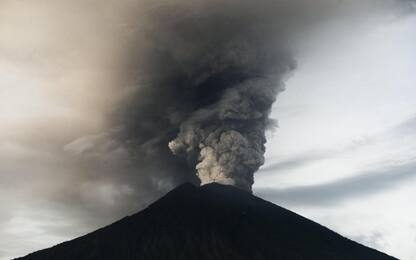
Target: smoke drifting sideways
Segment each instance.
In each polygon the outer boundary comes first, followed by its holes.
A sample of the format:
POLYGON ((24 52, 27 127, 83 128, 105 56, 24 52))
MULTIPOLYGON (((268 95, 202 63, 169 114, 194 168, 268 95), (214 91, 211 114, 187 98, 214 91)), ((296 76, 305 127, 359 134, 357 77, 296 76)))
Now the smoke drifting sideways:
POLYGON ((254 181, 254 174, 264 162, 265 144, 265 130, 274 124, 268 117, 277 95, 284 90, 284 82, 296 66, 292 48, 294 39, 304 32, 334 16, 354 12, 354 8, 367 5, 366 10, 384 10, 398 6, 397 1, 353 1, 343 4, 333 1, 273 1, 265 0, 253 2, 244 0, 223 2, 215 1, 167 1, 148 7, 136 21, 137 26, 131 32, 130 45, 126 49, 124 82, 126 94, 114 116, 115 125, 122 126, 117 138, 125 144, 141 165, 152 168, 152 172, 173 183, 187 181, 203 184, 214 182, 232 185, 250 191, 254 181))

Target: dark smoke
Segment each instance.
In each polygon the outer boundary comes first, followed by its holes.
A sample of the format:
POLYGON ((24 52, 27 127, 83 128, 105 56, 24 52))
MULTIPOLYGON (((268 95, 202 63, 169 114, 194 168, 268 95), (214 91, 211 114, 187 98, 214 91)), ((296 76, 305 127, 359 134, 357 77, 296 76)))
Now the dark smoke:
MULTIPOLYGON (((121 108, 115 117, 118 125, 124 126, 119 137, 144 168, 150 167, 152 173, 175 182, 190 181, 200 183, 219 182, 233 185, 250 191, 253 183, 253 174, 264 163, 265 143, 265 131, 270 124, 269 113, 278 93, 284 89, 284 81, 295 67, 295 62, 290 48, 291 40, 318 22, 324 21, 323 14, 336 15, 340 5, 337 1, 322 0, 312 1, 244 1, 215 1, 175 1, 159 3, 141 13, 136 26, 131 33, 130 46, 126 49, 125 80, 127 96, 121 103, 121 108)), ((352 1, 347 7, 355 7, 357 1, 352 1)), ((381 1, 386 6, 390 1, 381 1)))
POLYGON ((270 124, 268 117, 272 105, 278 93, 283 90, 283 80, 295 67, 295 62, 286 46, 284 32, 288 29, 277 22, 290 19, 279 17, 277 4, 272 2, 258 6, 242 1, 224 4, 170 5, 159 7, 146 17, 146 27, 137 32, 142 37, 137 45, 141 47, 132 58, 134 68, 131 72, 138 80, 123 111, 124 127, 123 138, 129 141, 133 151, 140 157, 146 157, 149 162, 164 165, 165 171, 182 172, 178 178, 195 181, 195 172, 202 184, 215 181, 234 185, 250 191, 253 183, 253 173, 264 163, 265 141, 265 130, 270 124))

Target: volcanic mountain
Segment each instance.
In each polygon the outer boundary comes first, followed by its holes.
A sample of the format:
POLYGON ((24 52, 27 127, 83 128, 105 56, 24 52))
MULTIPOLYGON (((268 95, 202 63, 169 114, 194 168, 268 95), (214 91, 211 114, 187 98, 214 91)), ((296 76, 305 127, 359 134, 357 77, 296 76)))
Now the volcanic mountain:
POLYGON ((254 196, 235 187, 213 183, 198 188, 189 183, 178 187, 139 213, 124 218, 108 226, 81 237, 44 250, 39 251, 17 259, 26 260, 144 260, 309 260, 386 260, 395 258, 352 241, 316 223, 285 209, 254 196))

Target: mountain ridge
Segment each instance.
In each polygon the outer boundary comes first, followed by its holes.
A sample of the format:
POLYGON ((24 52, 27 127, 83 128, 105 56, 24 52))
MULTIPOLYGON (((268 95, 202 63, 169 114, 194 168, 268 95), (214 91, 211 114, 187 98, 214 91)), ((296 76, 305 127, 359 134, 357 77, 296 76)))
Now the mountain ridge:
POLYGON ((397 259, 341 236, 325 227, 297 214, 235 187, 214 183, 199 187, 186 183, 174 189, 145 209, 86 235, 50 248, 38 251, 17 259, 24 260, 55 260, 84 259, 88 260, 127 259, 147 259, 151 260, 174 259, 186 259, 269 260, 283 259, 308 260, 318 259, 323 260, 378 260, 397 259))

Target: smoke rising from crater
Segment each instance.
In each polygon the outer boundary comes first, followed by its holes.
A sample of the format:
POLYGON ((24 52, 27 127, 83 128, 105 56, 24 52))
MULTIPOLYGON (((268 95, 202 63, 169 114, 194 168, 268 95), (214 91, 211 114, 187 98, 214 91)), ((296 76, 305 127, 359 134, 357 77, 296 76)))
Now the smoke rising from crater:
POLYGON ((126 52, 127 97, 123 102, 116 118, 123 127, 121 138, 139 158, 147 158, 141 163, 162 167, 169 178, 179 181, 194 181, 202 184, 217 182, 234 185, 250 192, 254 179, 254 174, 264 162, 265 144, 265 132, 270 124, 269 113, 278 93, 284 90, 284 81, 296 67, 292 49, 294 41, 303 33, 326 20, 341 14, 352 13, 364 6, 372 4, 374 10, 383 10, 397 5, 396 1, 353 1, 342 3, 327 0, 309 1, 254 1, 234 0, 225 2, 215 1, 167 1, 151 7, 140 16, 137 28, 132 31, 132 41, 126 52))
POLYGON ((159 163, 181 164, 189 179, 196 174, 201 184, 216 182, 230 184, 250 191, 254 172, 264 163, 265 141, 265 130, 271 124, 268 115, 278 93, 283 90, 283 81, 295 67, 295 62, 287 46, 288 26, 294 25, 296 21, 291 21, 288 6, 279 2, 266 1, 265 5, 254 5, 248 1, 231 1, 225 4, 214 1, 210 3, 176 4, 159 7, 145 19, 148 27, 140 31, 149 43, 143 46, 136 54, 140 64, 131 72, 141 80, 140 84, 133 92, 130 103, 126 111, 128 116, 124 116, 128 140, 133 140, 136 151, 146 146, 146 153, 150 144, 155 160, 170 158, 159 163))

